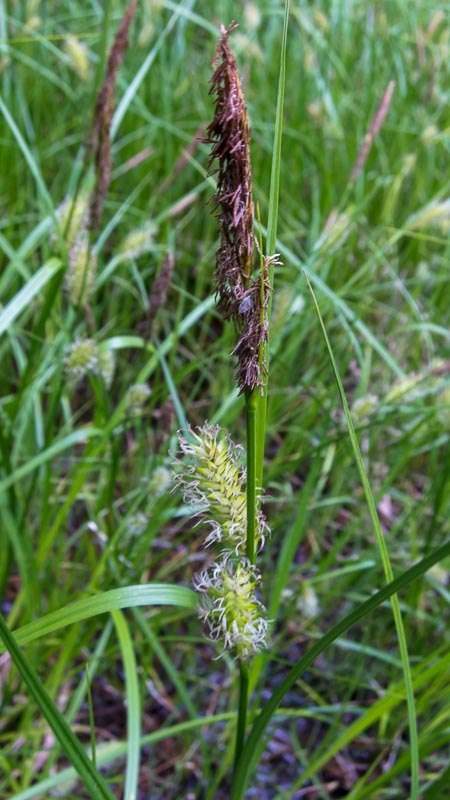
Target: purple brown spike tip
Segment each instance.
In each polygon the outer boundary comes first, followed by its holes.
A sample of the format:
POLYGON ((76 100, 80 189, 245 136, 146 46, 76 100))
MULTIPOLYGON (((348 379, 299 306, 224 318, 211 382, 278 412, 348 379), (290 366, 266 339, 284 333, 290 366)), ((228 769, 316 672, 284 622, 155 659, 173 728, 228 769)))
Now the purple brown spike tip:
POLYGON ((236 61, 229 44, 229 33, 238 26, 235 21, 227 28, 221 26, 221 33, 213 61, 213 74, 211 80, 211 93, 215 95, 215 108, 213 120, 208 127, 205 141, 212 145, 209 163, 217 177, 217 189, 213 201, 213 208, 218 217, 220 229, 220 246, 217 252, 215 276, 218 305, 225 319, 232 319, 238 334, 238 341, 233 351, 238 361, 236 376, 240 391, 250 391, 263 384, 261 346, 267 337, 264 310, 267 306, 268 290, 266 276, 256 279, 252 278, 254 257, 254 237, 253 232, 254 216, 250 151, 250 126, 236 61))

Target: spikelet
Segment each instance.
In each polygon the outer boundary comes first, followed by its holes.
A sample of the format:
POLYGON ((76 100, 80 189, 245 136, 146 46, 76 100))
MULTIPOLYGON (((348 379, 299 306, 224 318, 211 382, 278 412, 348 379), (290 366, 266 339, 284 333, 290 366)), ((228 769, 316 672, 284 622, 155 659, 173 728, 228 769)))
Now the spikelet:
POLYGON ((265 608, 255 595, 255 587, 260 583, 260 575, 245 557, 234 563, 231 553, 224 553, 219 561, 213 563, 210 568, 202 571, 194 579, 194 587, 202 596, 199 609, 199 617, 207 624, 211 638, 222 642, 225 650, 229 650, 237 658, 247 660, 258 652, 267 647, 268 625, 265 608))
MULTIPOLYGON (((56 217, 68 251, 70 251, 79 235, 86 229, 89 199, 87 195, 81 192, 77 196, 75 202, 70 196, 66 196, 56 210, 56 217)), ((56 233, 52 230, 52 241, 55 245, 57 241, 56 233)))
POLYGON ((148 524, 149 520, 148 516, 142 512, 137 512, 129 517, 127 523, 127 529, 129 534, 134 537, 138 537, 143 534, 148 524))
POLYGON ((357 423, 365 423, 379 407, 379 398, 375 395, 371 394, 368 394, 356 399, 353 403, 351 410, 353 419, 357 423))
POLYGON ((220 427, 205 425, 191 432, 191 442, 179 432, 179 444, 184 455, 189 457, 190 466, 178 477, 178 484, 182 488, 185 502, 199 506, 198 516, 210 526, 210 532, 205 542, 206 547, 214 541, 225 542, 228 547, 232 546, 238 550, 244 547, 246 536, 246 496, 244 488, 245 473, 239 463, 241 449, 234 446, 229 437, 219 439, 220 427))
POLYGON ((430 228, 440 228, 441 232, 445 235, 450 231, 450 197, 442 201, 433 201, 427 205, 408 220, 406 227, 413 230, 418 230, 430 228))
POLYGON ((160 270, 153 283, 149 297, 149 307, 148 312, 149 316, 154 318, 158 309, 164 307, 166 302, 167 296, 171 282, 175 261, 173 252, 169 251, 164 259, 160 270))
POLYGON ((68 57, 70 66, 82 81, 87 82, 89 75, 89 55, 87 45, 74 35, 68 35, 65 40, 64 48, 65 52, 68 57))
POLYGON ((114 372, 115 361, 113 352, 108 350, 100 350, 97 342, 91 338, 83 338, 79 337, 72 343, 66 346, 64 353, 64 365, 67 378, 71 383, 79 383, 89 372, 101 377, 108 389, 111 385, 114 372))
POLYGON ((352 170, 350 181, 354 183, 363 169, 369 155, 372 145, 378 134, 388 113, 395 87, 395 81, 391 80, 388 84, 364 140, 360 150, 355 164, 352 170))
MULTIPOLYGON (((242 449, 233 442, 227 433, 221 430, 218 425, 205 425, 189 431, 190 441, 180 431, 178 435, 181 450, 185 457, 182 471, 177 477, 176 483, 183 490, 184 501, 197 507, 196 516, 210 527, 210 532, 205 541, 205 547, 217 541, 236 552, 243 552, 245 548, 247 525, 247 501, 245 487, 246 473, 240 462, 242 449)), ((257 518, 256 545, 261 547, 268 529, 264 515, 259 511, 257 518)))
POLYGON ((72 382, 76 383, 83 379, 89 372, 97 372, 99 355, 98 350, 98 346, 94 339, 90 338, 77 338, 74 342, 66 346, 64 353, 64 365, 67 378, 72 382))
POLYGON ((167 493, 172 484, 172 477, 170 471, 164 466, 160 466, 155 469, 149 481, 148 488, 150 497, 155 498, 163 496, 167 493))
POLYGON ((261 21, 261 13, 258 5, 250 0, 250 2, 246 2, 244 6, 244 15, 247 27, 252 31, 254 31, 259 28, 261 21))
POLYGON ((228 42, 229 34, 236 26, 233 22, 228 29, 222 28, 213 64, 215 68, 211 81, 211 92, 216 93, 215 114, 208 128, 206 142, 211 144, 210 166, 217 160, 217 190, 214 200, 214 209, 219 209, 221 244, 217 253, 216 272, 217 291, 219 307, 227 318, 237 316, 238 308, 248 287, 253 265, 253 208, 250 151, 250 129, 237 66, 228 42))
MULTIPOLYGON (((208 547, 217 542, 224 548, 218 560, 194 577, 194 588, 200 593, 199 618, 207 624, 211 638, 222 641, 224 650, 230 651, 235 657, 245 660, 267 646, 268 624, 265 608, 256 596, 255 588, 260 582, 260 574, 244 555, 247 527, 246 471, 240 464, 242 451, 219 426, 206 424, 190 431, 185 435, 179 432, 178 436, 183 458, 176 463, 183 468, 175 477, 175 485, 183 491, 184 502, 193 506, 192 513, 200 522, 209 526, 209 532, 202 546, 208 547)), ((262 547, 268 526, 260 509, 257 514, 256 545, 262 547)))
POLYGON ((237 26, 233 22, 227 29, 222 26, 221 33, 213 63, 214 70, 211 82, 211 90, 216 96, 214 117, 207 129, 206 142, 212 145, 209 166, 217 162, 217 188, 212 209, 217 212, 220 231, 220 246, 216 254, 215 284, 218 307, 225 319, 231 319, 239 337, 232 353, 237 359, 236 379, 241 392, 254 390, 257 386, 262 388, 266 372, 264 343, 268 340, 266 314, 270 298, 269 265, 280 263, 277 255, 261 258, 261 274, 257 279, 253 278, 254 244, 253 226, 254 222, 250 152, 250 128, 236 62, 228 41, 230 32, 237 26))
POLYGON ((115 356, 113 351, 109 350, 99 350, 98 357, 98 363, 96 373, 101 376, 105 384, 106 388, 110 388, 113 380, 115 368, 115 356))
POLYGON ((96 273, 97 261, 95 254, 90 247, 87 231, 82 230, 78 235, 74 243, 69 252, 69 258, 68 267, 65 274, 65 286, 69 301, 74 306, 83 305, 87 303, 94 287, 96 273))
POLYGON ((418 385, 423 379, 422 373, 411 373, 402 378, 398 378, 387 393, 384 399, 386 403, 396 403, 400 400, 404 402, 406 399, 411 400, 416 393, 417 393, 418 385))
POLYGON ((139 417, 142 413, 146 402, 151 393, 151 387, 144 383, 134 384, 129 387, 127 394, 127 407, 132 417, 139 417))
POLYGON ((154 244, 154 238, 157 228, 152 222, 148 222, 144 227, 136 229, 130 232, 121 243, 117 252, 125 258, 137 258, 151 250, 154 244))

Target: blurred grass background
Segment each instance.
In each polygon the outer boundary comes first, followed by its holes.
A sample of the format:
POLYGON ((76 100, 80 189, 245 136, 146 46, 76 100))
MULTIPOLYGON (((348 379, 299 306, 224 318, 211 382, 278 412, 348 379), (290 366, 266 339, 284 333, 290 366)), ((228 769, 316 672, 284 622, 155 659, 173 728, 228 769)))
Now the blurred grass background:
MULTIPOLYGON (((233 332, 222 324, 211 299, 218 228, 207 204, 213 190, 202 133, 213 112, 208 83, 219 23, 240 22, 231 42, 241 70, 251 120, 254 193, 263 227, 267 212, 283 6, 279 3, 148 0, 139 4, 118 80, 112 134, 112 175, 101 224, 93 243, 97 261, 96 284, 87 306, 71 307, 64 286, 68 244, 56 233, 55 216, 65 197, 84 197, 93 185, 92 165, 84 156, 108 51, 126 7, 125 2, 15 0, 0 3, 1 124, 0 129, 0 514, 0 596, 10 627, 19 627, 88 594, 147 581, 186 583, 204 562, 197 531, 170 484, 178 427, 218 421, 239 441, 243 427, 243 405, 233 387, 233 332), (75 382, 68 368, 68 347, 88 337, 103 355, 100 368, 75 382), (169 261, 173 267, 163 304, 158 306, 158 279, 169 261)), ((316 637, 385 582, 328 357, 302 271, 305 267, 314 286, 343 379, 396 575, 448 538, 450 482, 449 228, 449 20, 446 2, 292 1, 289 34, 278 247, 284 266, 277 268, 272 323, 265 508, 273 533, 266 551, 265 603, 278 613, 261 700, 316 637), (357 179, 350 179, 365 137, 390 80, 396 84, 386 118, 357 179), (290 572, 276 581, 276 561, 288 545, 295 554, 290 572)), ((273 724, 272 737, 247 796, 265 798, 399 798, 408 796, 408 737, 396 638, 388 606, 337 642, 312 668, 273 724)), ((228 797, 217 785, 227 766, 225 721, 192 731, 182 723, 233 709, 234 662, 218 661, 192 614, 154 608, 126 613, 137 665, 143 735, 168 730, 158 744, 142 744, 138 798, 228 797)), ((123 754, 113 748, 127 738, 127 689, 119 644, 111 622, 100 616, 52 634, 26 647, 26 654, 82 742, 90 743, 90 724, 85 672, 88 663, 98 758, 105 754, 107 775, 118 798, 123 793, 123 754)), ((447 764, 449 749, 448 565, 441 564, 401 595, 414 681, 419 725, 422 786, 431 785, 447 764)), ((5 654, 1 657, 1 797, 86 797, 82 788, 57 776, 67 763, 5 654)))

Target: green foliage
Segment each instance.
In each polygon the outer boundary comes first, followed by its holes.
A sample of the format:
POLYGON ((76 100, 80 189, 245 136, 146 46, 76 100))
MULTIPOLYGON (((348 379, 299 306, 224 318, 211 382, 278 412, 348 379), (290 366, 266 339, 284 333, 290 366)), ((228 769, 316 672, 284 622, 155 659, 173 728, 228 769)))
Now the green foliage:
POLYGON ((97 93, 103 79, 107 53, 125 9, 121 1, 14 2, 0 5, 1 132, 0 137, 0 586, 1 608, 21 650, 5 637, 16 662, 1 654, 0 793, 3 798, 132 796, 228 798, 235 716, 237 667, 205 642, 192 609, 191 576, 204 566, 203 532, 196 528, 178 494, 168 486, 178 427, 217 422, 242 442, 243 409, 233 385, 233 332, 219 320, 212 296, 217 227, 207 205, 215 184, 207 174, 208 148, 201 140, 214 107, 207 88, 219 21, 240 23, 232 38, 251 118, 253 182, 262 231, 284 263, 275 267, 263 507, 273 533, 259 561, 274 636, 268 653, 259 655, 248 676, 253 698, 247 765, 241 760, 234 792, 248 784, 262 798, 285 799, 306 788, 310 797, 377 800, 410 795, 411 753, 402 665, 388 597, 396 590, 409 654, 411 692, 417 717, 420 791, 430 800, 444 791, 449 738, 448 551, 450 498, 449 181, 447 173, 450 127, 447 70, 450 35, 444 2, 392 0, 388 3, 292 0, 288 31, 278 221, 275 226, 276 194, 270 190, 283 22, 283 6, 274 0, 259 3, 142 1, 118 78, 112 130, 112 173, 100 229, 90 236, 97 269, 85 304, 69 303, 66 278, 76 214, 60 225, 65 197, 83 199, 91 190, 95 176, 87 148, 97 93), (333 372, 303 271, 312 284, 342 384, 395 582, 388 588, 333 372), (94 341, 98 368, 71 382, 66 370, 67 349, 80 339, 94 341), (357 178, 350 177, 389 81, 396 82, 389 109, 357 178), (66 757, 79 772, 91 775, 87 795, 66 757), (164 295, 162 288, 168 256, 174 263, 164 295), (88 681, 96 730, 90 730, 88 681), (88 765, 94 740, 97 771, 88 765))

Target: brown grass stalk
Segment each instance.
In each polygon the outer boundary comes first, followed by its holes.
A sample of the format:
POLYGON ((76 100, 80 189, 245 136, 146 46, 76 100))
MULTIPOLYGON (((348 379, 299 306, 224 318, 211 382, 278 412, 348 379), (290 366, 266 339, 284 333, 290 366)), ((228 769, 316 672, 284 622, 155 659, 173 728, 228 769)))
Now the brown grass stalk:
POLYGON ((367 159, 374 140, 378 134, 387 115, 390 106, 395 85, 395 81, 391 80, 388 84, 378 108, 367 133, 351 174, 351 182, 355 181, 362 170, 367 159))
POLYGON ((110 130, 115 106, 114 99, 117 74, 123 59, 129 40, 129 29, 136 10, 137 0, 131 0, 122 20, 109 53, 105 79, 98 95, 94 111, 93 128, 91 139, 91 148, 94 152, 94 160, 96 180, 90 199, 89 216, 89 223, 91 230, 97 230, 100 224, 104 201, 109 187, 111 171, 111 151, 110 130))

